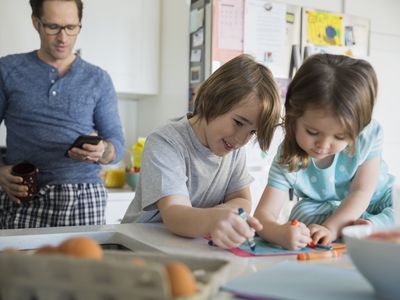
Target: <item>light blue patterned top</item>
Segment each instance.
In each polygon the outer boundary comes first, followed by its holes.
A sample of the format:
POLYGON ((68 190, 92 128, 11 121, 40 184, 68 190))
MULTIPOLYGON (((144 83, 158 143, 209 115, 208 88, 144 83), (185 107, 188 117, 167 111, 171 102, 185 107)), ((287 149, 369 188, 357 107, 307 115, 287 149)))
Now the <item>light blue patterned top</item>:
MULTIPOLYGON (((341 201, 348 195, 352 181, 358 169, 365 161, 370 160, 376 157, 381 157, 382 152, 383 136, 381 127, 374 119, 369 125, 365 127, 356 139, 355 150, 354 155, 349 154, 348 148, 336 154, 331 165, 325 169, 321 169, 316 166, 312 159, 307 169, 289 173, 287 170, 278 164, 279 152, 275 157, 270 170, 268 182, 269 185, 285 191, 293 188, 295 193, 299 198, 312 200, 314 202, 322 202, 329 201, 336 202, 341 201)), ((388 173, 388 169, 385 162, 381 159, 380 172, 376 188, 371 200, 370 204, 376 203, 387 195, 387 191, 391 189, 394 181, 394 177, 388 173)))

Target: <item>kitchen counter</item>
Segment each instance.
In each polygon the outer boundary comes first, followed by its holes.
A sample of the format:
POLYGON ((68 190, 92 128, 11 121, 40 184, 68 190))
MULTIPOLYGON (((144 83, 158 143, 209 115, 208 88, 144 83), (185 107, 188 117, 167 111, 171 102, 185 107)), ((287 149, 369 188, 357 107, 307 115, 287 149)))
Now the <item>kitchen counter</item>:
MULTIPOLYGON (((194 256, 204 258, 217 258, 229 261, 226 280, 230 280, 244 274, 248 274, 268 268, 282 262, 297 262, 296 256, 251 257, 247 258, 237 256, 223 249, 209 246, 206 240, 201 238, 192 239, 188 238, 183 238, 172 234, 161 224, 122 224, 118 225, 86 226, 30 229, 0 230, 0 250, 10 247, 14 247, 20 249, 30 249, 39 247, 48 244, 57 245, 63 240, 72 236, 87 235, 95 239, 100 243, 116 243, 124 245, 134 251, 159 251, 176 255, 194 256)), ((349 269, 355 269, 349 258, 346 254, 338 258, 299 262, 299 264, 307 264, 330 265, 340 268, 349 269)), ((221 297, 225 299, 227 293, 221 293, 221 297)), ((230 293, 228 298, 231 298, 230 293)))
POLYGON ((126 184, 121 188, 107 188, 108 193, 111 200, 124 200, 128 199, 132 200, 135 194, 135 191, 130 187, 126 184))
POLYGON ((108 188, 108 200, 105 213, 106 215, 106 224, 120 224, 123 217, 129 205, 135 196, 135 192, 127 185, 122 188, 108 188))

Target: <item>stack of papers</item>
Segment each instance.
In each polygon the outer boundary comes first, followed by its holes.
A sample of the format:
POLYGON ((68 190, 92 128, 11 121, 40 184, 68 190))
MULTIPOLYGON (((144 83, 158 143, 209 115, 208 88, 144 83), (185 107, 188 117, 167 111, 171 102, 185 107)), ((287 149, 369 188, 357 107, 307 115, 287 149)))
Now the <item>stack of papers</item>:
POLYGON ((270 268, 236 278, 223 286, 223 290, 231 292, 240 297, 248 299, 270 299, 323 300, 351 299, 354 300, 369 300, 376 299, 373 288, 361 274, 356 269, 343 269, 326 265, 310 264, 302 262, 285 261, 270 268))

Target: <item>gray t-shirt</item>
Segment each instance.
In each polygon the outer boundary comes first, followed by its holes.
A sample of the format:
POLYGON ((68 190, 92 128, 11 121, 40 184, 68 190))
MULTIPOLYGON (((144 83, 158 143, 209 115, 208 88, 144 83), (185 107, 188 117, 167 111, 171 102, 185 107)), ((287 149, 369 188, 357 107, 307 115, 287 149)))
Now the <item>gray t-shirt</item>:
POLYGON ((245 149, 241 148, 233 151, 222 157, 216 155, 199 141, 192 128, 186 116, 172 121, 165 126, 151 133, 146 140, 141 162, 141 171, 135 197, 124 216, 123 223, 138 222, 163 222, 156 204, 159 199, 172 195, 181 195, 189 197, 193 207, 203 208, 212 207, 223 203, 225 196, 250 185, 253 180, 246 167, 245 149))

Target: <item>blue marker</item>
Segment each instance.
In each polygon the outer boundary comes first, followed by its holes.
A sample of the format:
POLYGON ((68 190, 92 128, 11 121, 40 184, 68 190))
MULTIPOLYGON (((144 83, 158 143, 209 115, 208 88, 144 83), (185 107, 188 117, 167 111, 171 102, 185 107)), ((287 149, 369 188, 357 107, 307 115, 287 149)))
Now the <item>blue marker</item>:
POLYGON ((329 250, 332 250, 333 248, 333 247, 328 245, 324 245, 317 243, 316 246, 318 248, 329 250))
MULTIPOLYGON (((253 251, 254 253, 256 246, 256 244, 253 238, 249 238, 248 240, 247 238, 247 241, 252 252, 253 251)), ((247 221, 247 216, 243 208, 238 208, 238 213, 241 218, 246 221, 247 221)))

